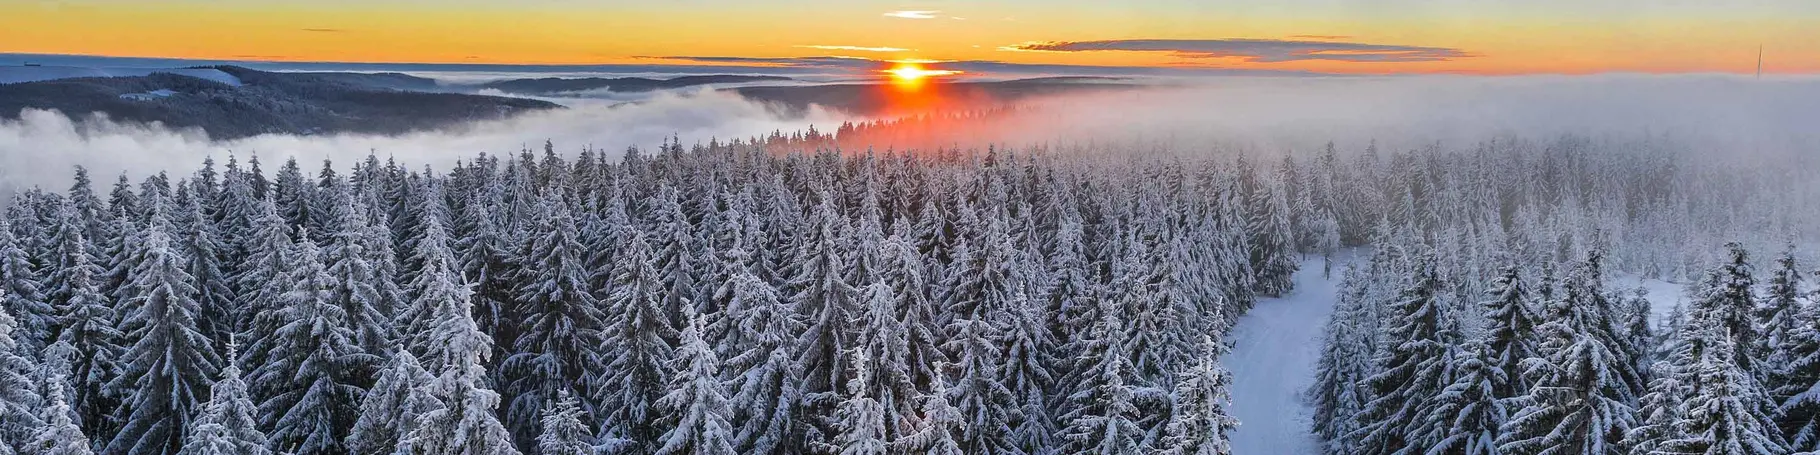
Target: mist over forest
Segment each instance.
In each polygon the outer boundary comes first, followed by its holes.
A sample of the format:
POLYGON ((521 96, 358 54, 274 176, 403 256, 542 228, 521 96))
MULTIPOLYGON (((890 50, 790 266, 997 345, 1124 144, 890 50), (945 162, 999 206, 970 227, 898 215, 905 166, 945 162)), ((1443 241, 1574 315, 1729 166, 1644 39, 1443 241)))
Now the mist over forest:
POLYGON ((821 84, 651 89, 633 97, 539 88, 529 98, 562 106, 392 132, 264 133, 212 138, 206 129, 113 119, 103 114, 24 108, 0 129, 0 453, 112 454, 1131 454, 1789 454, 1820 450, 1820 297, 1812 278, 1820 259, 1820 80, 1807 77, 1615 74, 1590 76, 1396 76, 1178 77, 1112 81, 982 82, 998 88, 821 84), (1294 377, 1255 376, 1287 363, 1294 377))

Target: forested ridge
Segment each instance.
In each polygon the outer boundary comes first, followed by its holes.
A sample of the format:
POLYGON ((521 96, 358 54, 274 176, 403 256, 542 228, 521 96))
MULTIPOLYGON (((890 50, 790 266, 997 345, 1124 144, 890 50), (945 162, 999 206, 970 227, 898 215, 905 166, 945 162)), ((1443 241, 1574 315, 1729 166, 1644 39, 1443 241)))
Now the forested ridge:
POLYGON ((1782 450, 1802 439, 1781 434, 1778 405, 1749 395, 1778 340, 1797 339, 1801 311, 1782 312, 1783 335, 1755 336, 1759 312, 1688 310, 1689 332, 1648 346, 1686 346, 1661 355, 1646 349, 1634 302, 1602 287, 1610 272, 1682 279, 1732 257, 1716 245, 1733 235, 1804 234, 1808 190, 1766 165, 1707 166, 1670 143, 1579 139, 1492 141, 1461 150, 1324 150, 1266 158, 1242 153, 1154 153, 1086 147, 897 152, 801 150, 830 139, 811 133, 606 154, 595 150, 474 156, 448 169, 416 169, 373 156, 346 169, 328 161, 312 172, 290 160, 268 175, 256 158, 120 181, 104 194, 79 167, 67 190, 21 192, 0 222, 0 451, 67 454, 799 454, 1151 454, 1227 454, 1229 376, 1219 365, 1225 330, 1260 297, 1287 294, 1300 259, 1367 244, 1378 252, 1366 266, 1332 270, 1348 279, 1317 388, 1318 429, 1334 453, 1408 453, 1504 447, 1503 453, 1619 453, 1646 439, 1681 448, 1722 439, 1782 450), (1693 424, 1644 425, 1646 404, 1697 396, 1756 419, 1726 420, 1726 432, 1695 433, 1693 424), (1599 441, 1567 451, 1515 435, 1593 421, 1599 441), (1530 324, 1516 343, 1487 321, 1530 324), (1729 336, 1703 318, 1731 318, 1729 336), (1658 374, 1656 358, 1686 374, 1658 374), (1487 294, 1506 304, 1478 311, 1487 294))

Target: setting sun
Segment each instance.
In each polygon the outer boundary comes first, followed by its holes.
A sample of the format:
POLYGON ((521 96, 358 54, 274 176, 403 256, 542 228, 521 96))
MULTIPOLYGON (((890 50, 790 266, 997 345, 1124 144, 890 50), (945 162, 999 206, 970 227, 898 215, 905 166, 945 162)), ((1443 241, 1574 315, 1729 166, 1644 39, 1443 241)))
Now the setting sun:
POLYGON ((931 77, 945 76, 959 74, 961 71, 925 69, 920 63, 900 62, 891 68, 883 71, 888 74, 895 80, 899 82, 919 82, 931 77))

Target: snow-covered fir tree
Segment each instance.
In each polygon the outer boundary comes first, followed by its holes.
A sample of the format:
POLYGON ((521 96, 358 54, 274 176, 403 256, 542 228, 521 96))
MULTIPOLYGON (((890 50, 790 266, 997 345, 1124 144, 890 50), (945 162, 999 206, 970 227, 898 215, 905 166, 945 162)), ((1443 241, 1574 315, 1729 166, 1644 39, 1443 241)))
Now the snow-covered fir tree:
MULTIPOLYGON (((246 384, 241 380, 239 368, 228 361, 218 380, 212 385, 209 400, 198 415, 182 449, 179 453, 183 455, 269 455, 273 453, 269 448, 266 436, 259 428, 255 420, 258 411, 250 396, 246 384)), ((235 347, 230 344, 230 359, 235 353, 235 347)))
POLYGON ((655 452, 659 455, 731 455, 735 453, 732 446, 733 430, 729 421, 727 392, 719 378, 720 363, 716 353, 703 338, 703 321, 690 309, 685 309, 687 324, 681 334, 680 344, 675 352, 671 368, 675 373, 669 384, 669 392, 655 403, 663 424, 668 430, 659 440, 661 444, 655 452))
POLYGON ((199 320, 202 311, 194 297, 197 293, 193 278, 187 272, 187 262, 169 232, 172 228, 162 195, 153 195, 148 202, 146 226, 134 235, 135 257, 125 293, 130 298, 122 304, 128 310, 121 324, 124 339, 133 341, 119 363, 120 373, 109 382, 108 388, 126 399, 113 416, 121 425, 101 452, 112 455, 172 455, 181 450, 186 435, 193 428, 191 419, 208 395, 210 381, 221 362, 210 339, 201 330, 199 320))

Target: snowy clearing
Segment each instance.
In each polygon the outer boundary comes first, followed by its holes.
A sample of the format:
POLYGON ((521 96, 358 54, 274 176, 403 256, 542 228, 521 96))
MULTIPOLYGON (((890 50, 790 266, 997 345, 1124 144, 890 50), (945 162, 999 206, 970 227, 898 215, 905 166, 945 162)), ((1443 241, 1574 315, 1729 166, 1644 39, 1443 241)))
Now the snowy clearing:
POLYGON ((1301 395, 1311 383, 1321 344, 1321 330, 1335 302, 1342 264, 1337 259, 1331 278, 1322 276, 1322 261, 1318 258, 1304 262, 1295 276, 1295 291, 1286 297, 1260 299, 1253 310, 1242 316, 1230 336, 1237 346, 1222 362, 1233 375, 1231 414, 1242 423, 1232 435, 1231 443, 1235 454, 1274 454, 1289 455, 1318 454, 1316 440, 1310 431, 1310 411, 1301 395))

